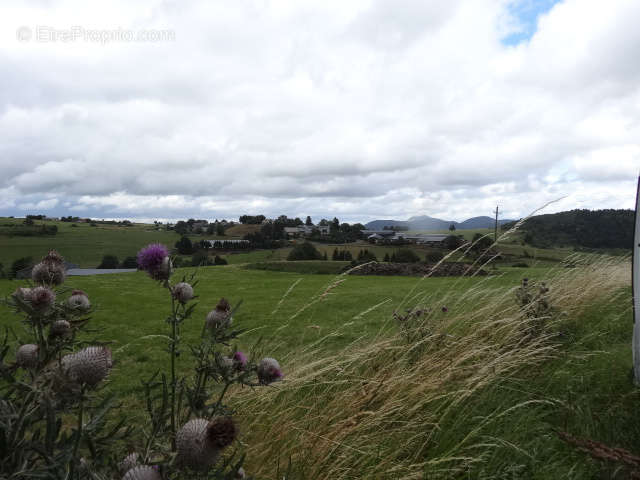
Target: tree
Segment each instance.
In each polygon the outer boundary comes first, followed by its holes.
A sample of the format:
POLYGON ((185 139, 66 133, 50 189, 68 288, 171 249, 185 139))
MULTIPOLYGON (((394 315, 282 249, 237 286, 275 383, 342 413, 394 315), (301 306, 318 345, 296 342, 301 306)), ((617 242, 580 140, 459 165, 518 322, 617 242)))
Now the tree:
POLYGON ((449 235, 444 239, 443 243, 446 248, 450 250, 454 250, 460 247, 464 242, 462 238, 458 236, 454 235, 449 235))
POLYGON ((334 218, 331 222, 330 226, 330 230, 332 234, 339 232, 340 228, 340 223, 337 217, 334 217, 334 218))
POLYGON ((387 252, 384 257, 383 261, 385 262, 389 262, 390 260, 389 253, 387 252))
POLYGON ((225 236, 225 232, 224 225, 221 223, 217 223, 216 226, 216 234, 219 236, 225 236))
POLYGON ((305 221, 305 225, 308 226, 312 226, 313 224, 310 216, 307 216, 305 221))
POLYGON ((473 236, 471 250, 476 253, 480 253, 484 252, 492 246, 493 242, 488 236, 484 236, 480 233, 477 233, 473 236))
POLYGON ((454 232, 456 229, 455 225, 453 224, 452 223, 449 227, 449 231, 454 232))
POLYGON ((175 247, 178 251, 178 253, 186 255, 191 254, 194 252, 193 246, 191 241, 188 237, 184 236, 182 236, 180 240, 176 242, 175 247))
POLYGON ((332 260, 335 261, 339 260, 339 254, 337 248, 335 248, 332 255, 332 260))
POLYGON ((287 258, 288 261, 311 260, 318 260, 322 259, 322 256, 311 242, 305 242, 301 244, 297 244, 289 254, 287 258))
POLYGON ((174 229, 177 233, 181 235, 185 235, 189 230, 189 225, 185 222, 181 220, 182 221, 179 221, 175 224, 174 229))
POLYGON ((15 278, 18 272, 33 265, 32 257, 21 257, 13 262, 9 274, 10 278, 15 278))
POLYGON ((99 269, 117 269, 119 266, 119 261, 117 257, 117 256, 110 254, 105 254, 102 259, 101 263, 96 267, 99 269))

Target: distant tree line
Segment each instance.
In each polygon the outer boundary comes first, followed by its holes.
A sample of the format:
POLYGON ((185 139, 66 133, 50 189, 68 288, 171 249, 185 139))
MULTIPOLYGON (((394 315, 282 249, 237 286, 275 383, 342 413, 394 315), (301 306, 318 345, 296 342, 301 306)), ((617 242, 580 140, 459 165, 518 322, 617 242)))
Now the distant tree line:
POLYGON ((24 225, 10 224, 5 224, 0 227, 0 234, 8 236, 22 236, 26 237, 35 236, 52 236, 58 234, 58 227, 55 225, 47 225, 43 224, 39 225, 35 225, 32 219, 26 219, 24 225))
POLYGON ((239 217, 239 222, 242 224, 260 224, 267 218, 263 215, 258 215, 252 216, 248 215, 244 215, 239 217))
MULTIPOLYGON (((634 223, 634 211, 621 209, 607 209, 603 210, 574 210, 552 214, 540 215, 529 218, 520 226, 520 230, 524 232, 524 241, 533 246, 543 248, 554 246, 575 246, 589 248, 620 248, 631 249, 633 245, 634 223)), ((504 224, 501 228, 505 230, 513 227, 514 223, 504 224)))

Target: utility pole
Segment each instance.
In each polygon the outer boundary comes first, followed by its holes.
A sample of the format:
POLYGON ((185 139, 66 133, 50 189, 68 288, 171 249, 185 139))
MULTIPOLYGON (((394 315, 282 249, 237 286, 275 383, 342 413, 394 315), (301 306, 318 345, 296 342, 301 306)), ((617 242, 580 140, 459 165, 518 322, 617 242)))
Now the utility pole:
POLYGON ((497 205, 494 214, 495 212, 495 218, 494 237, 494 243, 498 242, 497 241, 498 220, 498 214, 499 210, 497 205))
POLYGON ((633 310, 634 320, 632 342, 632 352, 634 376, 636 385, 640 386, 640 177, 639 175, 636 199, 635 221, 634 242, 632 254, 632 276, 633 310))

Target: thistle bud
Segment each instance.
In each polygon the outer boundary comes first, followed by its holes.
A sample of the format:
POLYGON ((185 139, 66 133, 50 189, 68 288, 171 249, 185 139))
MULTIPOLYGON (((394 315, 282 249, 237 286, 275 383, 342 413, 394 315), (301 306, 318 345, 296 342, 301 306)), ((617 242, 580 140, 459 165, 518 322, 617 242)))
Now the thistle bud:
POLYGON ((72 309, 84 312, 89 310, 91 306, 90 302, 87 295, 83 291, 79 290, 74 290, 71 295, 67 300, 67 306, 72 309))
POLYGON ((186 423, 176 434, 177 463, 198 470, 207 470, 217 461, 220 451, 220 447, 209 438, 208 431, 209 422, 205 419, 197 418, 186 423))
POLYGON ((162 476, 156 468, 149 466, 143 465, 139 465, 141 466, 136 466, 127 471, 125 475, 122 478, 122 480, 162 480, 162 476))
POLYGON ((40 312, 44 312, 52 307, 55 301, 55 293, 51 289, 41 286, 32 289, 31 293, 29 298, 33 309, 40 312))
POLYGON ((53 322, 50 327, 50 334, 53 336, 63 336, 67 334, 71 331, 71 325, 67 320, 62 319, 53 322))
POLYGON ((181 282, 177 284, 172 288, 172 294, 175 299, 181 303, 184 304, 193 298, 193 289, 191 285, 185 282, 181 282))
POLYGON ((112 361, 111 352, 108 348, 101 346, 90 346, 76 353, 67 355, 62 360, 62 365, 69 378, 75 382, 92 386, 96 385, 107 376, 112 366, 112 361))
POLYGON ((260 382, 265 385, 272 383, 279 380, 283 377, 283 373, 281 372, 279 363, 273 358, 266 357, 261 360, 257 368, 257 375, 260 382))
POLYGON ((37 366, 38 362, 38 353, 39 349, 38 345, 32 344, 25 344, 20 346, 16 352, 16 363, 20 366, 24 368, 33 368, 37 366))
POLYGON ((22 302, 25 303, 30 301, 30 300, 32 289, 30 288, 21 287, 16 289, 12 295, 13 296, 18 299, 22 302))
POLYGON ((66 277, 66 272, 63 263, 44 261, 34 266, 32 270, 32 280, 36 283, 44 285, 59 285, 63 283, 66 277))
POLYGON ((56 250, 52 249, 48 253, 45 257, 43 257, 42 261, 45 262, 57 264, 64 264, 64 259, 56 250))

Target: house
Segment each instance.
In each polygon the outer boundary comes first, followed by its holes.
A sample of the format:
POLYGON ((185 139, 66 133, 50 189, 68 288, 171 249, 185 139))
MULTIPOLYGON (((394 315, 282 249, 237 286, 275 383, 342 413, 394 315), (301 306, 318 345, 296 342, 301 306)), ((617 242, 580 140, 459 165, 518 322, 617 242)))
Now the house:
POLYGON ((413 235, 406 235, 405 238, 410 241, 414 242, 417 244, 429 246, 439 247, 443 246, 444 240, 450 235, 442 234, 417 234, 413 235))
POLYGON ((330 226, 317 226, 313 225, 309 226, 305 225, 300 225, 293 227, 284 227, 284 231, 288 238, 292 237, 305 236, 311 236, 314 230, 318 230, 322 236, 329 235, 330 231, 330 226))

